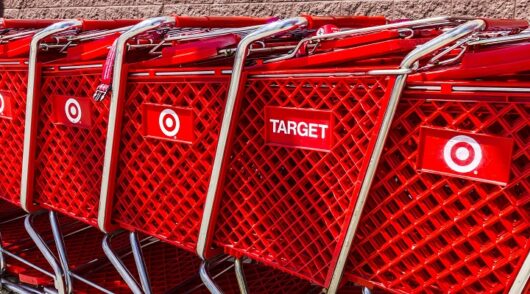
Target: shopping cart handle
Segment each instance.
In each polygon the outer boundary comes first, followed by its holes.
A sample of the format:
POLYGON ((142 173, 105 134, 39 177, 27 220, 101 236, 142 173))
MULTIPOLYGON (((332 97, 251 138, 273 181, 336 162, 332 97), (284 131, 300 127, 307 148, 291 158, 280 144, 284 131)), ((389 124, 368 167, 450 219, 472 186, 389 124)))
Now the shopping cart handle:
POLYGON ((400 34, 398 30, 387 30, 379 32, 370 33, 358 36, 348 37, 343 38, 339 39, 325 40, 321 42, 318 48, 320 50, 331 50, 339 48, 350 47, 362 45, 367 44, 372 44, 378 42, 399 38, 400 34))
POLYGON ((274 17, 236 17, 214 16, 201 16, 197 17, 183 16, 175 16, 175 27, 195 27, 218 28, 225 28, 240 27, 260 25, 272 22, 278 19, 274 17))
POLYGON ((521 31, 527 28, 528 28, 529 24, 527 20, 517 19, 493 19, 483 18, 482 20, 486 23, 486 27, 485 30, 488 31, 508 31, 506 30, 515 31, 521 31))
POLYGON ((202 61, 218 56, 218 51, 221 49, 237 45, 240 39, 239 35, 232 34, 223 36, 207 40, 201 40, 183 44, 178 44, 172 47, 163 48, 161 57, 129 64, 132 68, 139 67, 143 68, 167 66, 172 65, 178 65, 202 61))
POLYGON ((371 44, 367 44, 360 46, 312 55, 268 63, 254 67, 253 70, 276 70, 298 68, 303 68, 323 66, 330 66, 348 62, 391 56, 393 54, 402 54, 408 52, 429 40, 428 38, 423 38, 419 39, 404 39, 388 40, 371 44))
POLYGON ((68 49, 67 54, 63 59, 59 59, 58 61, 64 60, 68 60, 69 62, 78 61, 93 60, 97 58, 105 57, 109 50, 108 48, 114 43, 115 39, 119 37, 120 33, 117 32, 112 34, 96 40, 82 43, 68 49))
POLYGON ((325 16, 327 17, 321 16, 301 15, 306 18, 308 22, 308 28, 311 28, 315 29, 327 24, 331 24, 340 27, 354 28, 374 26, 387 24, 387 19, 383 16, 325 16))
POLYGON ((448 80, 475 79, 480 78, 491 77, 514 74, 530 70, 530 57, 528 53, 530 46, 529 42, 505 47, 491 49, 480 52, 475 52, 467 53, 463 56, 462 61, 459 65, 452 66, 415 74, 409 76, 409 81, 425 81, 448 80))
POLYGON ((131 26, 136 24, 143 20, 139 19, 118 19, 116 20, 82 20, 81 28, 83 31, 94 30, 105 30, 114 29, 131 26))
POLYGON ((3 28, 7 29, 14 28, 22 28, 20 29, 27 28, 42 28, 49 27, 47 26, 62 20, 50 19, 7 19, 3 18, 1 19, 0 20, 0 27, 3 28))

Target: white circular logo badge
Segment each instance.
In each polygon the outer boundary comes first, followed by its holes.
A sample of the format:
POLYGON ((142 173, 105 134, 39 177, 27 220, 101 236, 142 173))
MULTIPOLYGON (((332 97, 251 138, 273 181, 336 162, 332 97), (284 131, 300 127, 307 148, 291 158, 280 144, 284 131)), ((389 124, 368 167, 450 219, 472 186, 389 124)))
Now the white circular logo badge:
POLYGON ((68 120, 72 123, 76 123, 80 122, 82 115, 81 107, 79 103, 76 99, 72 98, 71 98, 66 101, 65 106, 65 113, 68 120))
POLYGON ((4 98, 2 94, 0 94, 0 114, 2 114, 4 112, 5 108, 5 102, 4 98))
POLYGON ((453 170, 460 173, 467 173, 476 169, 482 160, 483 156, 481 147, 475 139, 465 135, 459 135, 450 139, 446 144, 443 151, 444 160, 449 167, 453 170))
POLYGON ((160 113, 159 118, 159 126, 161 130, 166 136, 171 137, 175 137, 179 131, 180 127, 180 121, 178 116, 174 110, 169 109, 165 109, 160 113))

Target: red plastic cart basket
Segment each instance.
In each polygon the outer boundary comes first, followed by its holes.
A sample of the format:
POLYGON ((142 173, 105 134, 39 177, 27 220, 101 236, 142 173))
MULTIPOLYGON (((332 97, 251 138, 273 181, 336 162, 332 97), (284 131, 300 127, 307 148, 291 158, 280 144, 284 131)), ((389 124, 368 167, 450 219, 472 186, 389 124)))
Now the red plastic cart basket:
POLYGON ((28 73, 27 59, 32 36, 41 29, 53 23, 53 21, 15 20, 2 19, 0 26, 2 30, 0 49, 0 146, 2 146, 3 154, 0 160, 0 197, 17 205, 20 203, 20 181, 22 170, 22 159, 26 104, 26 93, 28 73))
MULTIPOLYGON (((333 294, 337 289, 352 233, 349 225, 358 206, 362 207, 363 197, 357 197, 362 193, 372 156, 376 154, 376 139, 387 118, 385 110, 390 97, 401 90, 403 78, 414 62, 474 32, 487 28, 483 20, 469 21, 414 49, 423 40, 400 51, 394 46, 384 46, 389 50, 388 54, 401 54, 402 68, 396 71, 373 68, 326 68, 326 62, 332 65, 340 64, 342 57, 346 63, 350 53, 353 60, 358 56, 374 58, 387 56, 382 52, 358 54, 359 47, 298 58, 298 62, 276 57, 274 62, 262 67, 266 70, 244 72, 240 88, 236 85, 230 91, 227 105, 236 106, 225 111, 214 168, 221 171, 212 177, 206 206, 215 214, 216 205, 220 205, 217 221, 204 220, 201 232, 205 238, 199 249, 208 250, 209 240, 234 256, 245 256, 330 289, 333 294), (319 70, 281 70, 281 64, 315 67, 319 70), (407 51, 412 52, 403 59, 407 51)), ((452 23, 455 19, 436 18, 358 30, 349 34, 369 33, 406 27, 421 27, 452 23)), ((241 42, 239 54, 246 56, 245 46, 267 35, 262 32, 248 37, 241 42)), ((272 34, 287 30, 285 24, 270 28, 272 34)), ((398 49, 414 39, 395 40, 398 49)), ((339 38, 341 33, 331 33, 328 38, 339 38)), ((241 74, 239 66, 234 66, 233 80, 235 73, 241 74)), ((289 58, 294 58, 298 51, 294 49, 289 58)))
MULTIPOLYGON (((479 48, 464 55, 459 64, 411 76, 398 106, 357 232, 355 244, 350 255, 347 274, 351 280, 397 292, 418 293, 430 292, 521 293, 530 272, 530 94, 527 74, 518 74, 529 70, 528 43, 520 43, 479 48)), ((503 43, 509 38, 500 38, 474 43, 478 45, 503 43)), ((512 40, 529 38, 515 35, 512 40)))
MULTIPOLYGON (((191 253, 162 242, 156 242, 158 243, 148 244, 143 247, 143 255, 147 269, 151 276, 151 293, 183 293, 175 290, 181 285, 185 284, 190 280, 195 279, 200 261, 195 255, 191 253)), ((105 265, 93 267, 82 272, 83 277, 105 287, 114 293, 131 293, 130 289, 120 276, 112 265, 108 264, 103 264, 105 265)), ((132 255, 127 255, 122 258, 125 265, 128 268, 134 269, 135 260, 132 255)), ((75 288, 81 293, 92 293, 92 288, 83 286, 75 288)))
POLYGON ((42 56, 56 56, 56 61, 46 63, 46 58, 39 58, 39 63, 35 63, 38 48, 33 49, 35 56, 30 60, 31 86, 28 101, 31 119, 26 121, 26 134, 24 149, 24 160, 21 197, 22 206, 27 210, 34 210, 37 206, 61 212, 93 225, 91 221, 97 214, 97 197, 100 172, 102 166, 99 160, 104 151, 106 112, 108 105, 94 103, 91 98, 92 92, 99 82, 102 64, 109 47, 120 32, 139 21, 132 20, 97 21, 79 20, 59 23, 46 29, 43 35, 36 35, 32 42, 50 50, 42 56), (69 48, 73 44, 78 46, 69 48))
MULTIPOLYGON (((363 46, 354 46, 307 56, 271 62, 245 72, 241 82, 240 99, 230 131, 234 137, 227 142, 230 149, 225 154, 223 189, 217 188, 220 207, 216 230, 209 229, 215 244, 234 256, 245 256, 323 286, 327 287, 326 279, 332 268, 343 230, 343 223, 347 217, 351 195, 355 195, 356 184, 364 169, 362 159, 371 152, 373 132, 381 122, 380 108, 385 106, 395 80, 388 75, 350 74, 351 68, 335 69, 335 63, 354 62, 357 56, 380 57, 409 51, 427 39, 403 39, 397 34, 390 34, 391 38, 382 42, 395 45, 387 47, 388 51, 376 52, 363 46)), ((394 26, 374 27, 373 33, 384 32, 394 26)), ((364 39, 366 36, 354 36, 349 39, 364 39)), ((363 44, 359 40, 344 43, 363 44)))
POLYGON ((194 252, 202 212, 203 200, 209 177, 209 165, 214 152, 218 126, 215 122, 220 120, 230 76, 227 72, 230 68, 222 65, 230 62, 231 58, 227 58, 219 54, 219 50, 233 48, 240 40, 239 34, 270 20, 263 18, 219 17, 198 19, 196 25, 204 28, 199 32, 186 32, 190 28, 180 27, 182 18, 168 18, 167 24, 174 23, 169 33, 160 42, 164 43, 159 56, 149 60, 137 62, 129 61, 122 73, 123 90, 114 98, 120 100, 120 107, 115 111, 120 114, 118 125, 114 139, 118 147, 111 163, 116 165, 116 175, 105 179, 103 185, 113 187, 105 189, 110 196, 102 195, 102 211, 99 221, 100 227, 106 231, 113 231, 117 226, 132 231, 139 231, 194 252), (210 26, 216 24, 220 27, 210 31, 205 31, 210 26), (182 38, 195 39, 185 42, 178 42, 182 38), (234 24, 247 26, 238 29, 234 24))
MULTIPOLYGON (((109 232, 116 225, 127 230, 143 232, 190 251, 195 251, 197 242, 204 204, 214 157, 222 114, 230 80, 230 67, 234 58, 223 56, 222 51, 236 48, 241 36, 259 28, 251 27, 244 29, 218 30, 203 34, 178 35, 174 33, 165 40, 175 42, 173 46, 164 48, 160 57, 152 60, 127 64, 123 73, 123 89, 114 99, 120 100, 120 106, 116 110, 115 136, 109 140, 114 148, 107 149, 107 159, 111 159, 109 170, 114 170, 116 174, 105 174, 106 181, 103 185, 100 226, 109 232)), ((309 18, 316 26, 327 22, 355 26, 384 23, 386 19, 379 17, 309 18)), ((250 19, 246 21, 247 25, 264 24, 266 19, 250 19)), ((219 20, 220 24, 229 24, 240 18, 226 17, 219 20)), ((235 21, 240 25, 245 22, 235 21)))

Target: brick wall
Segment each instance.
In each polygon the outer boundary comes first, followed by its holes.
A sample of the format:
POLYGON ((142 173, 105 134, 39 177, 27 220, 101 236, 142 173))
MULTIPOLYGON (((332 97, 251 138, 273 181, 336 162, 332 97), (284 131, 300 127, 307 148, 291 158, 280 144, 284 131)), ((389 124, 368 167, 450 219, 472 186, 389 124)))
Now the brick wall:
POLYGON ((269 15, 284 16, 292 16, 305 12, 315 14, 328 14, 343 15, 347 14, 376 15, 383 14, 392 18, 401 18, 410 17, 414 18, 438 15, 466 15, 511 18, 530 18, 530 0, 400 0, 320 1, 289 1, 275 0, 271 1, 231 0, 89 0, 4 0, 4 17, 15 18, 73 18, 77 17, 92 18, 126 18, 147 17, 175 13, 181 15, 246 15, 265 16, 269 15))

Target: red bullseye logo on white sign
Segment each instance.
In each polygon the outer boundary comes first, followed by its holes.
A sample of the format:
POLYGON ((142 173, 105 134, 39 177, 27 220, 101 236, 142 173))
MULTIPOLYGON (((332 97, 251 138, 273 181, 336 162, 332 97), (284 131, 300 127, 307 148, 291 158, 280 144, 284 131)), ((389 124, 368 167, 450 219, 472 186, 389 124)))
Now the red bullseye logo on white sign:
POLYGON ((76 99, 72 98, 71 98, 66 101, 65 106, 65 113, 68 120, 72 123, 79 123, 81 120, 82 114, 81 107, 79 103, 76 99))
POLYGON ((174 110, 170 109, 165 109, 160 113, 159 118, 159 125, 160 129, 163 133, 165 135, 169 137, 175 137, 179 131, 180 129, 180 122, 179 118, 177 114, 174 110))
POLYGON ((448 167, 457 172, 462 173, 467 173, 476 169, 482 160, 483 156, 481 147, 475 139, 465 135, 459 135, 451 138, 446 144, 443 151, 444 160, 448 167))

